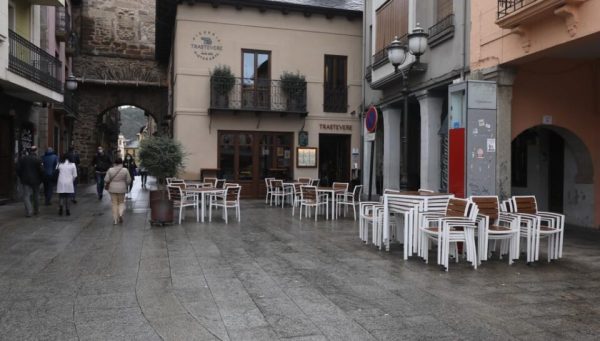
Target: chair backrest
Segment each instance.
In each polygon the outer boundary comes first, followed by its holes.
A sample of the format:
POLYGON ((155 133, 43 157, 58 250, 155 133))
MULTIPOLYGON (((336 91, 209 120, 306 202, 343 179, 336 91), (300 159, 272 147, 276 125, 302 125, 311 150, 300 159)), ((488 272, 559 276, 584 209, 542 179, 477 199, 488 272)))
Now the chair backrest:
POLYGON ((173 184, 173 183, 167 186, 169 195, 169 199, 173 201, 180 201, 182 197, 182 190, 180 184, 173 184))
POLYGON ((264 179, 265 181, 265 185, 268 191, 269 188, 270 189, 271 184, 270 182, 276 178, 270 177, 268 177, 264 179))
POLYGON ((500 206, 502 212, 504 212, 513 213, 514 211, 512 199, 507 199, 503 201, 502 202, 500 206))
POLYGON ((173 184, 176 183, 184 183, 184 180, 179 178, 172 177, 170 178, 166 178, 167 185, 173 184))
POLYGON ((242 187, 237 184, 233 184, 231 185, 226 187, 226 200, 229 201, 239 201, 240 191, 241 193, 241 188, 242 187))
POLYGON ((470 206, 469 204, 469 200, 456 198, 450 198, 446 210, 446 216, 455 217, 465 217, 469 215, 469 210, 470 206))
POLYGON ((217 179, 215 184, 215 188, 220 189, 224 188, 224 187, 226 180, 224 179, 217 179))
POLYGON ((432 190, 424 189, 420 188, 419 187, 418 192, 427 193, 434 193, 434 191, 432 190))
POLYGON ((537 205, 536 201, 535 196, 513 196, 512 201, 513 199, 514 207, 516 213, 537 214, 537 205))
POLYGON ((349 184, 348 183, 338 182, 333 182, 332 187, 332 189, 347 192, 349 184))
POLYGON ((477 205, 480 214, 484 215, 489 217, 491 222, 495 221, 499 216, 499 200, 497 196, 471 196, 470 199, 472 201, 477 205))
POLYGON ((311 179, 310 181, 310 185, 313 186, 319 186, 320 180, 321 179, 311 179))
POLYGON ((384 189, 383 195, 384 194, 399 194, 400 192, 399 190, 389 189, 384 189))
POLYGON ((310 184, 311 180, 310 178, 303 177, 299 177, 301 178, 298 178, 298 182, 302 184, 310 184))
POLYGON ((224 186, 225 190, 226 189, 230 187, 239 187, 241 186, 237 183, 225 183, 224 186))
POLYGON ((271 188, 274 189, 283 189, 283 180, 272 179, 270 183, 271 183, 271 188))
POLYGON ((217 178, 211 177, 205 177, 203 180, 204 183, 212 183, 213 188, 216 184, 217 180, 217 178))
POLYGON ((301 193, 301 187, 304 185, 301 183, 294 183, 293 186, 294 195, 297 195, 301 193))
POLYGON ((316 186, 310 186, 305 185, 301 186, 301 192, 302 200, 312 200, 316 201, 317 199, 317 191, 316 186))
POLYGON ((355 202, 359 202, 361 197, 363 186, 361 185, 356 185, 353 190, 353 198, 355 202))

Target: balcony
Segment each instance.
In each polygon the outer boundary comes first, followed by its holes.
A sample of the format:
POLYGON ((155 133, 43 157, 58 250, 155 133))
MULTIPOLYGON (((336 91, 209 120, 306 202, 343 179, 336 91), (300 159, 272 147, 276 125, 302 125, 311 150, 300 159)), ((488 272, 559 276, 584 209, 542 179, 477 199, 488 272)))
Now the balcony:
POLYGON ((522 24, 535 21, 541 17, 549 15, 559 6, 565 3, 565 0, 498 0, 497 15, 496 24, 502 28, 509 29, 514 28, 522 24))
POLYGON ((454 14, 451 14, 440 20, 435 24, 429 28, 429 39, 428 43, 430 48, 438 45, 447 40, 452 38, 454 34, 455 29, 454 22, 454 14))
POLYGON ((324 88, 324 101, 323 108, 324 112, 328 112, 345 113, 348 111, 348 87, 336 87, 325 83, 324 88))
POLYGON ((209 112, 274 112, 283 114, 287 113, 291 113, 303 115, 307 115, 307 91, 306 82, 301 82, 295 86, 282 86, 282 80, 238 78, 234 78, 233 85, 231 79, 212 77, 210 83, 210 107, 209 112))
POLYGON ((67 118, 78 119, 79 117, 78 107, 79 103, 78 97, 71 91, 64 91, 64 102, 56 104, 55 108, 65 113, 67 118))
POLYGON ((46 52, 13 31, 9 29, 9 70, 16 74, 45 87, 59 93, 63 93, 63 88, 62 83, 59 77, 62 65, 61 61, 46 52))
POLYGON ((58 41, 66 41, 68 37, 71 30, 71 20, 70 16, 66 11, 65 7, 57 7, 55 13, 55 20, 56 24, 55 33, 58 41))

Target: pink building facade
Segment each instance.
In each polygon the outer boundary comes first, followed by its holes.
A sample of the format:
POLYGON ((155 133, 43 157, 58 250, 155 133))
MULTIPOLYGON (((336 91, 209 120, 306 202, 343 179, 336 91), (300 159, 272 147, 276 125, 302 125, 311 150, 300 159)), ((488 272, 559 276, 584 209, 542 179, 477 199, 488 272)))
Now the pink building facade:
POLYGON ((600 20, 600 0, 472 0, 471 17, 472 21, 470 64, 473 78, 496 80, 498 84, 498 183, 503 195, 536 194, 539 209, 564 212, 568 224, 600 228, 600 135, 597 130, 600 125, 600 20))

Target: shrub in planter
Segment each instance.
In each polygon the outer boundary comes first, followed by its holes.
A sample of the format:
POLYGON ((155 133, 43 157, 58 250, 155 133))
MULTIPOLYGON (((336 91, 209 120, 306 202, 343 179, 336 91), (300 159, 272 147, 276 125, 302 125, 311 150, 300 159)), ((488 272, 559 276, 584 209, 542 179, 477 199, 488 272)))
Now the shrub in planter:
POLYGON ((212 70, 211 75, 211 84, 213 96, 213 106, 228 108, 229 94, 233 88, 235 84, 235 77, 231 70, 229 66, 219 65, 212 70))
POLYGON ((304 75, 301 75, 299 72, 295 73, 285 72, 280 76, 281 88, 282 92, 287 96, 287 102, 288 110, 293 111, 302 111, 306 110, 306 103, 305 99, 306 89, 306 80, 304 75))

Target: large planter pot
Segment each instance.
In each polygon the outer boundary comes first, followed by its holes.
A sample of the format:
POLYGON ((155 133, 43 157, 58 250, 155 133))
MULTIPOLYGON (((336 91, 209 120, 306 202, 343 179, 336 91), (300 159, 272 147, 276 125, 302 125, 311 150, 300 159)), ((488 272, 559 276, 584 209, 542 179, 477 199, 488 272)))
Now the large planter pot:
POLYGON ((168 224, 172 224, 174 220, 174 214, 173 203, 168 198, 168 193, 164 190, 157 190, 153 191, 150 191, 150 197, 149 203, 151 211, 151 224, 157 224, 161 225, 168 224))

